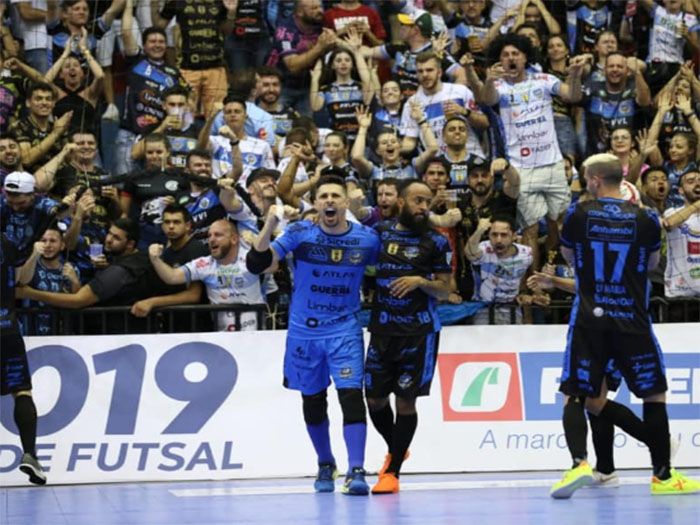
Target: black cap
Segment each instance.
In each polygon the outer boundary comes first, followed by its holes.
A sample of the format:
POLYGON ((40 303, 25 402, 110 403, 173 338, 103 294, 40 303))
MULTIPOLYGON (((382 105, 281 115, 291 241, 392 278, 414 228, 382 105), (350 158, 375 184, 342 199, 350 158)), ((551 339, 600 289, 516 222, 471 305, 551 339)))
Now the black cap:
POLYGON ((255 169, 251 172, 246 180, 246 188, 248 188, 254 181, 263 177, 272 177, 276 182, 280 176, 280 172, 277 170, 260 167, 255 169))
POLYGON ((343 168, 336 166, 330 165, 323 168, 320 172, 322 176, 330 176, 332 175, 340 177, 344 179, 348 176, 348 172, 343 168))
POLYGON ((490 170, 490 165, 489 161, 480 157, 476 156, 471 156, 467 162, 467 166, 468 172, 475 170, 490 170))

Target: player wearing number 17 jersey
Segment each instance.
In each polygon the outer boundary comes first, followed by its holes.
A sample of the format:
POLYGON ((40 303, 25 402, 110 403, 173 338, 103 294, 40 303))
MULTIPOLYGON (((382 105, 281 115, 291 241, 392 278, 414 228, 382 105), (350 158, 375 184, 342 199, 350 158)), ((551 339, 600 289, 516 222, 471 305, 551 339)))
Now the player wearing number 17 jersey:
POLYGON ((651 488, 652 494, 680 494, 700 491, 700 483, 686 477, 671 468, 668 418, 665 403, 666 382, 663 355, 652 330, 648 309, 649 284, 648 273, 658 265, 660 248, 660 223, 655 213, 624 201, 620 191, 622 168, 618 158, 609 154, 600 154, 589 158, 583 165, 588 192, 596 198, 570 207, 565 217, 561 237, 563 255, 575 270, 577 294, 572 312, 561 380, 560 390, 569 397, 564 409, 563 420, 567 444, 573 460, 573 467, 552 488, 551 495, 555 498, 568 498, 580 487, 592 482, 592 471, 586 460, 586 441, 587 427, 583 408, 624 429, 630 425, 630 414, 607 403, 607 392, 602 387, 607 362, 613 358, 630 391, 643 400, 643 432, 650 450, 653 469, 651 488))
POLYGON ((277 215, 277 206, 271 206, 265 224, 247 257, 247 267, 253 274, 272 270, 275 262, 292 253, 294 257, 294 287, 291 301, 289 326, 284 363, 284 385, 288 388, 301 391, 304 416, 308 432, 318 457, 319 471, 314 487, 317 492, 333 492, 336 473, 336 462, 331 449, 327 408, 327 389, 332 379, 337 389, 344 420, 343 432, 348 452, 348 472, 342 489, 345 494, 367 495, 369 491, 363 467, 366 436, 366 413, 362 392, 364 368, 364 349, 361 326, 357 318, 361 307, 359 292, 365 268, 376 261, 379 249, 379 236, 371 228, 348 222, 345 215, 349 203, 344 181, 340 177, 326 176, 317 183, 315 206, 319 214, 318 224, 304 220, 290 225, 280 237, 270 244, 270 236, 283 214, 277 215))

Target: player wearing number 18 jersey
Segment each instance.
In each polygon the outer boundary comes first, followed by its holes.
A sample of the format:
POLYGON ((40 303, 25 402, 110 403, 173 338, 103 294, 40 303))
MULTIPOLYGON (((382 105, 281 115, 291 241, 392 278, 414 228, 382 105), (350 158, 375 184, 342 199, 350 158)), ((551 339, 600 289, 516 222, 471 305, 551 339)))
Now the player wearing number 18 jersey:
POLYGON ((572 312, 561 380, 561 391, 569 397, 564 409, 563 421, 567 443, 574 465, 552 489, 551 495, 556 498, 569 498, 575 490, 592 481, 592 471, 586 460, 586 440, 587 428, 583 408, 624 429, 630 425, 630 414, 607 403, 607 392, 602 388, 606 365, 612 357, 631 391, 643 401, 643 432, 650 450, 654 474, 651 485, 652 494, 676 494, 700 491, 700 483, 685 477, 670 467, 668 418, 665 404, 666 380, 662 352, 652 330, 648 310, 649 283, 647 274, 658 264, 660 247, 660 224, 655 212, 625 202, 620 192, 622 169, 619 159, 611 154, 600 154, 589 158, 583 165, 588 190, 595 200, 583 202, 569 208, 564 221, 561 237, 563 255, 575 270, 577 294, 572 312))
POLYGON ((381 246, 376 277, 376 289, 369 328, 371 335, 365 366, 365 388, 372 422, 387 444, 389 451, 384 465, 379 473, 379 481, 372 489, 374 495, 399 492, 399 472, 417 427, 416 397, 428 395, 435 367, 440 325, 435 308, 436 298, 446 299, 450 291, 451 269, 446 257, 449 247, 448 239, 429 228, 428 215, 432 192, 425 183, 414 180, 405 182, 401 189, 398 201, 400 212, 397 220, 380 223, 376 228, 380 234, 381 246), (395 419, 389 400, 390 393, 395 394, 397 415, 395 419))

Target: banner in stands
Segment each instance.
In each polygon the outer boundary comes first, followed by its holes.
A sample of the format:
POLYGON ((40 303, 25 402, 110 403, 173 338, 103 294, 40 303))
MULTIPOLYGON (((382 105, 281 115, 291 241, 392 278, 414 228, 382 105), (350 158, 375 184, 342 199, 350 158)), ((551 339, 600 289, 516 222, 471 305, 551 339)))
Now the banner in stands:
MULTIPOLYGON (((316 461, 305 430, 299 394, 283 388, 281 374, 285 331, 257 332, 126 336, 42 337, 26 338, 39 416, 38 454, 52 484, 134 481, 194 480, 315 475, 316 461)), ((418 401, 419 425, 405 472, 437 472, 565 469, 570 463, 561 425, 561 396, 557 391, 567 326, 446 327, 442 332, 438 365, 430 397, 418 401)), ((682 442, 675 465, 700 467, 700 353, 696 351, 700 324, 659 325, 655 330, 665 354, 669 385, 668 404, 672 434, 682 442)), ((12 399, 5 395, 0 410, 0 482, 4 485, 27 484, 26 477, 16 470, 22 453, 13 418, 12 399)), ((614 442, 617 468, 646 468, 650 463, 647 448, 619 431, 614 442)), ((342 417, 333 391, 328 395, 334 452, 340 469, 347 467, 342 433, 342 417)), ((386 449, 370 424, 367 451, 367 470, 374 471, 381 465, 386 449)), ((641 403, 623 386, 614 396, 641 413, 641 403)))

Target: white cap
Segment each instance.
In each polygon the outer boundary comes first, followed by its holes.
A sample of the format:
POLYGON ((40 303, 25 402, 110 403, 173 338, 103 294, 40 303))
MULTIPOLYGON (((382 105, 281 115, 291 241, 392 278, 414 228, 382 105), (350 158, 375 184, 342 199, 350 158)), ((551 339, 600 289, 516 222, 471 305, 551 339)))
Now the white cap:
POLYGON ((10 173, 5 177, 4 186, 5 191, 17 193, 34 193, 35 187, 35 179, 33 175, 27 172, 21 171, 17 171, 10 173))

